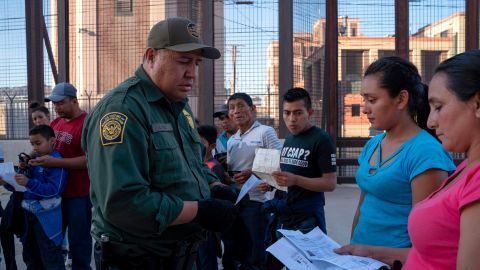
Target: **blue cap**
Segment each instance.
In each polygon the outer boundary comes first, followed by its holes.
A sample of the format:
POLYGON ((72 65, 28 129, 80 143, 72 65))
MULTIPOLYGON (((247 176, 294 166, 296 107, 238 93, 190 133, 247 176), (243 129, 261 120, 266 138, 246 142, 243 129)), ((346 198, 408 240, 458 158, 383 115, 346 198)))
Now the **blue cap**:
POLYGON ((62 101, 65 97, 76 97, 77 90, 76 89, 72 84, 68 83, 58 83, 53 89, 50 95, 51 96, 46 97, 45 100, 47 102, 51 101, 56 102, 62 101))

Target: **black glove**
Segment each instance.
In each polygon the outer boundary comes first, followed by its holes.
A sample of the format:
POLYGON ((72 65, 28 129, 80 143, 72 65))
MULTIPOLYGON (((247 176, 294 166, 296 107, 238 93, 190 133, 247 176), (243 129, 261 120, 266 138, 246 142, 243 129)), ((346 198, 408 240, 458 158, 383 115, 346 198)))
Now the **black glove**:
POLYGON ((216 185, 210 189, 211 198, 212 198, 230 201, 230 202, 235 203, 238 196, 239 190, 233 187, 226 185, 216 185))
POLYGON ((211 199, 207 199, 198 201, 198 209, 197 214, 192 221, 193 223, 197 223, 205 229, 211 231, 220 232, 230 227, 238 215, 239 212, 237 207, 232 203, 228 201, 224 200, 209 198, 211 199))

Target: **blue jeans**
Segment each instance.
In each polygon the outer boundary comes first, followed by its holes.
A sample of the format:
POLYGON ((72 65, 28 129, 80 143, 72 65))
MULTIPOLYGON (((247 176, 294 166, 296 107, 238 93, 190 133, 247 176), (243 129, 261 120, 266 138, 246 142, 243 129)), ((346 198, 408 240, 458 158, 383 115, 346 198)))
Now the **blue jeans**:
POLYGON ((23 258, 28 270, 39 270, 43 269, 54 270, 63 270, 65 267, 61 247, 61 245, 55 245, 46 235, 40 223, 34 214, 26 213, 27 223, 28 221, 26 236, 23 241, 23 258))
POLYGON ((92 238, 90 234, 92 214, 91 209, 91 203, 89 197, 68 198, 64 198, 62 201, 64 227, 68 227, 68 236, 69 248, 72 260, 72 270, 82 270, 84 269, 91 270, 90 266, 92 254, 92 238))

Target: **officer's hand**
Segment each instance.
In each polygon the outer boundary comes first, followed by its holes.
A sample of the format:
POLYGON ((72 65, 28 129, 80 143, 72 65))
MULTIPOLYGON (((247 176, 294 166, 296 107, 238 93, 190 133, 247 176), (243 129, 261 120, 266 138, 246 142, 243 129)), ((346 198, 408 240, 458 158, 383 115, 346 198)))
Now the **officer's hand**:
POLYGON ((8 183, 2 178, 4 177, 0 176, 0 185, 4 185, 8 183))
POLYGON ((218 184, 214 186, 210 189, 211 197, 212 198, 224 200, 231 201, 229 202, 235 203, 238 196, 238 190, 230 186, 222 184, 218 184))
POLYGON ((220 232, 230 227, 238 215, 238 208, 232 203, 228 201, 224 200, 209 198, 211 199, 207 199, 198 201, 198 209, 197 214, 192 221, 193 223, 197 223, 205 229, 211 231, 220 232))

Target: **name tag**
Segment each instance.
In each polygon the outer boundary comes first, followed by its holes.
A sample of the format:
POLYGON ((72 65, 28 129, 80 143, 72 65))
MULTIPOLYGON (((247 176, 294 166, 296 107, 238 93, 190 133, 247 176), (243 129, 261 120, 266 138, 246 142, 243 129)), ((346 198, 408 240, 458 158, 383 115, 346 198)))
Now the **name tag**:
POLYGON ((173 131, 173 128, 171 124, 169 123, 154 123, 151 125, 153 133, 158 132, 166 132, 173 131))

